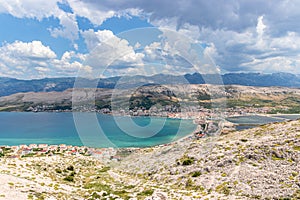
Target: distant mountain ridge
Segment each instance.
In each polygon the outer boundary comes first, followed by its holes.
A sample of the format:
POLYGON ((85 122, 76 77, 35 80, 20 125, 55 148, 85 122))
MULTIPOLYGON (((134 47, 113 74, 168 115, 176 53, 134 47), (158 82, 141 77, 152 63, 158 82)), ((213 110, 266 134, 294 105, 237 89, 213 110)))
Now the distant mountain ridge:
MULTIPOLYGON (((196 73, 192 74, 187 74, 183 76, 179 76, 160 74, 149 76, 141 76, 141 75, 130 77, 130 81, 117 85, 123 79, 119 77, 102 78, 98 80, 94 79, 95 80, 80 78, 80 83, 82 87, 89 87, 96 86, 99 88, 107 88, 111 89, 115 87, 129 88, 137 86, 152 84, 183 84, 188 82, 192 84, 220 84, 220 76, 215 74, 203 74, 196 73)), ((17 93, 24 92, 38 92, 63 91, 74 87, 75 77, 50 78, 27 80, 21 80, 13 78, 0 77, 0 96, 6 96, 17 93)), ((234 85, 257 86, 271 86, 294 87, 300 87, 300 76, 298 75, 287 73, 259 74, 261 73, 230 73, 221 75, 224 85, 234 85)))

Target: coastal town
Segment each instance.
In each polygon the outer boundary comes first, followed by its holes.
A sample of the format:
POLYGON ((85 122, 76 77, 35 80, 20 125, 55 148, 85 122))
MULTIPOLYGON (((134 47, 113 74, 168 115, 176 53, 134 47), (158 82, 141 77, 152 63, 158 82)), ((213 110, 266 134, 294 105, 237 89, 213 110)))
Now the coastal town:
MULTIPOLYGON (((176 106, 169 105, 158 107, 154 106, 147 110, 145 107, 136 107, 132 109, 127 109, 112 110, 108 108, 97 109, 96 107, 86 106, 74 107, 73 110, 71 106, 70 108, 53 109, 53 105, 39 105, 34 107, 32 106, 25 111, 30 112, 94 112, 104 114, 108 114, 124 116, 152 116, 174 118, 187 119, 191 119, 207 117, 213 117, 217 115, 221 112, 225 116, 235 116, 257 114, 266 114, 271 112, 275 108, 270 106, 266 107, 244 107, 240 106, 227 108, 218 109, 220 108, 206 108, 202 106, 188 106, 184 108, 180 108, 176 106)), ((288 109, 288 107, 282 107, 282 109, 288 109)))

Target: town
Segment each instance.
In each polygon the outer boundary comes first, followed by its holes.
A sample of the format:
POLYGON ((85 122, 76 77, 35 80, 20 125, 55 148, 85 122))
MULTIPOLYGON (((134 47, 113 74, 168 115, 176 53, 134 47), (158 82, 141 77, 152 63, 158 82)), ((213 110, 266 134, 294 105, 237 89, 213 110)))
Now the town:
MULTIPOLYGON (((39 105, 30 107, 25 111, 30 112, 95 112, 103 114, 108 114, 124 116, 152 116, 173 118, 188 119, 194 119, 207 117, 208 118, 214 117, 220 113, 227 117, 232 116, 250 115, 257 114, 267 114, 272 112, 274 108, 269 106, 264 107, 256 106, 258 107, 252 106, 246 107, 238 106, 234 107, 218 108, 206 108, 202 106, 189 106, 182 108, 173 105, 157 106, 152 106, 149 110, 144 107, 136 107, 132 109, 123 109, 113 110, 109 108, 104 108, 98 109, 94 106, 87 106, 65 107, 61 107, 58 109, 54 109, 53 105, 39 105)), ((282 107, 281 110, 287 110, 287 107, 282 107)))

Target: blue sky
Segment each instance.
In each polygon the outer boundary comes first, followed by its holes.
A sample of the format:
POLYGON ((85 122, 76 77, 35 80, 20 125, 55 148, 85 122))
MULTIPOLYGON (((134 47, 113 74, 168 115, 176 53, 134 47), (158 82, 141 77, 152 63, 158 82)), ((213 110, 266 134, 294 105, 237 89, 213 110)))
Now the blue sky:
MULTIPOLYGON (((20 19, 8 14, 0 14, 0 24, 5 27, 0 33, 0 39, 2 43, 12 43, 17 40, 25 42, 30 42, 34 40, 38 40, 43 41, 43 45, 49 46, 56 52, 58 56, 62 56, 65 51, 71 50, 75 50, 73 46, 71 41, 67 38, 61 37, 52 37, 49 29, 59 26, 59 20, 53 17, 42 19, 44 20, 39 21, 36 19, 27 19, 29 18, 20 19)), ((95 26, 86 18, 81 17, 77 17, 77 21, 79 29, 83 31, 91 29, 95 31, 102 30, 111 30, 114 34, 118 34, 125 31, 137 28, 150 27, 154 26, 150 24, 145 19, 141 19, 137 17, 113 17, 108 19, 99 26, 95 26)), ((81 48, 78 48, 78 52, 83 53, 87 51, 85 46, 84 39, 81 37, 77 40, 73 42, 81 46, 81 48)))
POLYGON ((0 2, 0 22, 1 26, 0 37, 0 76, 11 77, 25 79, 84 75, 102 77, 126 74, 131 75, 141 74, 148 75, 160 73, 181 74, 198 72, 203 73, 254 72, 268 73, 281 72, 300 73, 300 27, 299 23, 300 15, 298 9, 300 5, 297 1, 281 1, 276 4, 267 2, 248 0, 244 1, 230 0, 223 4, 216 0, 209 2, 203 0, 171 1, 137 1, 129 0, 125 2, 120 0, 112 1, 105 0, 101 1, 88 0, 84 1, 64 0, 37 1, 33 3, 29 0, 5 0, 0 2))

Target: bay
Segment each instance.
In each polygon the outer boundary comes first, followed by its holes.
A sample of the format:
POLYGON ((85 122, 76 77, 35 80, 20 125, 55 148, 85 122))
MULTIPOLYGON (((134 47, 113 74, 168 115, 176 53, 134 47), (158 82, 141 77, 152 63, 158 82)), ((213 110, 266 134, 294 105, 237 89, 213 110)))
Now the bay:
POLYGON ((286 120, 286 118, 280 118, 276 116, 272 117, 259 115, 248 115, 244 116, 235 116, 226 118, 226 120, 227 120, 237 125, 236 128, 238 130, 242 130, 256 127, 257 126, 265 124, 277 122, 281 122, 286 120))
POLYGON ((0 112, 0 145, 41 144, 39 143, 54 144, 61 144, 96 147, 146 147, 169 143, 179 139, 188 135, 194 131, 196 127, 191 120, 175 119, 152 117, 136 117, 122 116, 116 117, 109 115, 90 113, 76 113, 77 119, 81 119, 81 123, 75 123, 73 113, 67 112, 66 113, 44 112, 33 113, 29 112, 0 112), (96 117, 98 124, 92 123, 92 119, 96 117), (134 125, 127 123, 131 119, 134 125), (127 125, 124 132, 123 125, 127 125), (142 133, 137 132, 142 129, 142 133))
POLYGON ((280 122, 285 120, 283 119, 272 117, 257 115, 248 115, 246 116, 240 116, 228 117, 227 120, 233 123, 240 124, 247 124, 260 125, 275 122, 280 122))

